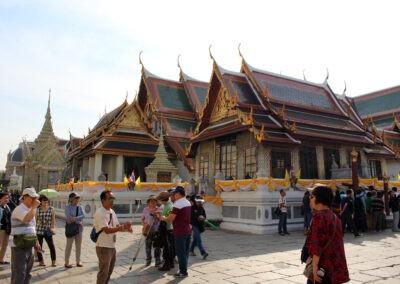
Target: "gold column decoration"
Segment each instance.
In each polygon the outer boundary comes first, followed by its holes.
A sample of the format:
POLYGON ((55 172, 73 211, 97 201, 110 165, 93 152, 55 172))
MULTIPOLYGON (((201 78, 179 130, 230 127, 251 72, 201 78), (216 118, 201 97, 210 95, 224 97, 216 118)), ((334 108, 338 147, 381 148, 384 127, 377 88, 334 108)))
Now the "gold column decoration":
POLYGON ((285 119, 285 111, 284 113, 285 109, 285 105, 283 103, 281 111, 281 115, 282 119, 285 119))
POLYGON ((293 124, 291 128, 292 132, 295 133, 296 131, 296 123, 297 122, 293 121, 293 124))
POLYGON ((390 215, 389 204, 389 195, 388 197, 389 183, 390 178, 391 177, 387 176, 386 172, 385 172, 382 178, 384 183, 384 195, 385 211, 387 216, 390 215))
POLYGON ((269 100, 269 85, 267 85, 264 95, 265 98, 268 102, 269 100))

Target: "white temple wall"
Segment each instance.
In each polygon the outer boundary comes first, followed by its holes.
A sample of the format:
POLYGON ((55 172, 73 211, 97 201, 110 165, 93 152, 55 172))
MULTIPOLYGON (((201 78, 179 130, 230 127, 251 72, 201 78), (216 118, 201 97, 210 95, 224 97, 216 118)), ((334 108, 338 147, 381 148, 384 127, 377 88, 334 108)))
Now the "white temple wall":
POLYGON ((108 155, 103 155, 102 160, 102 171, 103 173, 108 175, 108 180, 111 181, 116 181, 116 174, 115 176, 116 168, 116 156, 108 155))
MULTIPOLYGON (((183 183, 184 182, 189 182, 190 180, 190 173, 186 166, 185 165, 183 161, 179 160, 170 160, 174 166, 178 169, 178 174, 181 178, 183 183)), ((173 175, 172 180, 174 177, 173 175)))
POLYGON ((400 172, 400 159, 389 159, 391 160, 386 160, 387 170, 387 174, 390 178, 390 180, 395 181, 399 180, 398 179, 398 175, 400 172))

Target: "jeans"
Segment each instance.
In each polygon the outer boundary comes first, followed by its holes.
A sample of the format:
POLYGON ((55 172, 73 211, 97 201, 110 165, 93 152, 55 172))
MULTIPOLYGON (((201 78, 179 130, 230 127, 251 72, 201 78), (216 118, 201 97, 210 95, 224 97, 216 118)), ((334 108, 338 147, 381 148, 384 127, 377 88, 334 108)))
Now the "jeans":
MULTIPOLYGON (((43 250, 43 238, 45 239, 48 246, 50 250, 51 260, 54 261, 56 260, 56 253, 54 244, 52 236, 48 237, 47 237, 43 235, 38 235, 38 241, 40 245, 42 248, 43 250)), ((37 254, 39 262, 43 262, 43 258, 42 253, 38 252, 37 253, 37 254)))
POLYGON ((358 235, 358 232, 355 226, 354 225, 352 214, 343 214, 341 217, 342 227, 342 231, 343 235, 344 235, 346 228, 346 224, 350 230, 351 231, 352 231, 354 235, 358 235))
POLYGON ((195 247, 198 246, 200 252, 202 256, 205 252, 204 248, 202 244, 201 234, 198 226, 192 225, 193 236, 193 240, 190 248, 190 252, 194 252, 195 247))
POLYGON ((283 211, 279 216, 278 232, 280 233, 284 232, 282 233, 288 233, 287 228, 287 213, 283 213, 283 211))
POLYGON ((372 211, 372 230, 374 230, 378 231, 382 230, 383 220, 383 211, 372 211))
POLYGON ((97 275, 97 280, 96 284, 107 284, 109 281, 115 265, 116 257, 116 248, 98 247, 96 245, 96 253, 98 257, 99 263, 99 271, 97 275))
POLYGON ((187 274, 188 261, 189 253, 190 239, 191 235, 189 234, 190 235, 178 236, 174 236, 175 246, 175 251, 178 258, 179 268, 180 273, 183 274, 187 274))
POLYGON ((31 272, 33 265, 34 261, 33 248, 23 248, 11 247, 11 284, 27 284, 31 283, 31 279, 32 277, 31 272))
POLYGON ((307 212, 309 213, 305 213, 304 216, 304 226, 305 228, 309 228, 310 226, 310 225, 312 218, 313 217, 311 212, 307 212))
POLYGON ((354 221, 356 229, 359 233, 359 231, 365 232, 366 230, 366 216, 364 211, 360 212, 358 212, 354 214, 354 221))
POLYGON ((395 232, 400 232, 400 230, 398 226, 399 222, 399 211, 395 211, 397 212, 393 212, 393 226, 392 230, 395 232))

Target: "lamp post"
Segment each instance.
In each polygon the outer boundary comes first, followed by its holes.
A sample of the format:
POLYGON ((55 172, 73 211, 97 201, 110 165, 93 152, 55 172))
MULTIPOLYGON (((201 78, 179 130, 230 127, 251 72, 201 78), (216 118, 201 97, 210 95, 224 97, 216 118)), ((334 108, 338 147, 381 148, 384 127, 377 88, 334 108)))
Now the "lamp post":
POLYGON ((355 192, 358 188, 359 187, 358 182, 358 166, 357 161, 358 153, 357 153, 354 148, 352 152, 351 151, 352 165, 352 176, 353 192, 355 192))
POLYGON ((384 187, 384 198, 385 208, 386 216, 388 216, 390 215, 389 204, 388 189, 389 191, 389 176, 385 173, 383 177, 384 187))

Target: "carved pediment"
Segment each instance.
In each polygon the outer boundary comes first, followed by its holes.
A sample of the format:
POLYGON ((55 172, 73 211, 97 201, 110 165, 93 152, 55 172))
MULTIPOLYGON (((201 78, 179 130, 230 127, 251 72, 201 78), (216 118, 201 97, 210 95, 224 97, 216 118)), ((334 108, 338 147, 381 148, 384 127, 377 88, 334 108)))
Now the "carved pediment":
POLYGON ((217 99, 215 103, 210 117, 210 121, 211 123, 216 122, 225 118, 227 118, 235 115, 235 110, 231 109, 229 104, 230 100, 227 99, 227 93, 222 89, 221 89, 218 94, 217 99))
POLYGON ((120 124, 118 125, 121 127, 135 128, 139 128, 142 129, 143 127, 140 122, 140 119, 137 113, 132 109, 130 109, 126 114, 124 118, 122 119, 120 124))

